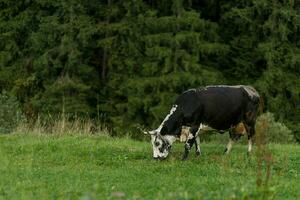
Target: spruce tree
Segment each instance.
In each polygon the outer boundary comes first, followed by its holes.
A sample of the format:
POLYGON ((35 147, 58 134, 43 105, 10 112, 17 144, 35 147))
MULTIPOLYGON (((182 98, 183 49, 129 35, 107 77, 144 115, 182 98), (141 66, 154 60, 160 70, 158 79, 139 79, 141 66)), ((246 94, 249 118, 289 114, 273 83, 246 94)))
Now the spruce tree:
POLYGON ((187 11, 183 5, 181 0, 173 1, 172 6, 162 10, 169 10, 170 15, 161 16, 154 10, 147 9, 149 5, 146 5, 141 1, 126 4, 127 13, 126 17, 127 29, 119 33, 117 41, 119 50, 112 62, 112 66, 114 70, 109 73, 109 80, 108 84, 112 91, 111 97, 116 99, 111 101, 116 114, 111 118, 116 127, 128 127, 138 123, 150 126, 158 125, 169 110, 177 95, 189 88, 219 83, 223 76, 214 69, 215 65, 208 58, 211 56, 221 56, 225 54, 227 50, 227 46, 220 43, 217 32, 218 28, 217 24, 201 19, 198 13, 191 11, 187 11))

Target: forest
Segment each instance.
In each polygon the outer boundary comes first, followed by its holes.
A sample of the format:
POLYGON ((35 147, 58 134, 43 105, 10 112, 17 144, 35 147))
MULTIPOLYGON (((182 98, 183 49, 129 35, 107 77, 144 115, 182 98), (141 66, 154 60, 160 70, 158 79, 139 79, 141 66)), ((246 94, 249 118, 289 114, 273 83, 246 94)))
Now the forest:
MULTIPOLYGON (((296 140, 300 140, 300 1, 296 0, 133 0, 118 1, 114 0, 22 0, 18 1, 0 0, 0 108, 4 109, 6 102, 14 101, 14 109, 19 108, 27 120, 33 120, 61 114, 65 114, 71 119, 76 117, 96 119, 104 123, 114 135, 123 135, 127 132, 134 132, 137 125, 152 128, 160 124, 178 95, 187 89, 210 85, 252 85, 258 90, 263 100, 263 112, 271 112, 277 121, 286 125, 292 132, 296 140)), ((4 113, 0 117, 4 119, 8 115, 4 113)))

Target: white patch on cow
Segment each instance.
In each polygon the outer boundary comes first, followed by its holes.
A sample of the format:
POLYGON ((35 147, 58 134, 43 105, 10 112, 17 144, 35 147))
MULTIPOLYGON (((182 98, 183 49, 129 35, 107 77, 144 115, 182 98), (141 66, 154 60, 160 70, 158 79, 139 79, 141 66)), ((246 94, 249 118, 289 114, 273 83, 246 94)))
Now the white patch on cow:
POLYGON ((245 85, 232 85, 234 86, 228 85, 209 85, 205 87, 207 88, 214 87, 229 88, 240 88, 244 86, 245 85))
POLYGON ((201 122, 198 129, 198 130, 196 134, 197 135, 198 135, 204 126, 201 122))
POLYGON ((189 128, 190 127, 182 126, 182 128, 179 140, 181 141, 179 142, 185 142, 187 139, 190 133, 189 128))
POLYGON ((151 135, 151 141, 153 148, 153 156, 154 158, 158 158, 160 154, 159 152, 159 148, 161 147, 163 142, 160 138, 155 135, 151 135), (156 144, 159 144, 157 147, 156 144))
POLYGON ((193 134, 189 133, 187 140, 193 139, 194 138, 193 134))
POLYGON ((216 130, 214 129, 209 126, 205 124, 203 124, 201 123, 199 127, 198 132, 195 134, 199 134, 201 130, 202 131, 205 131, 216 130))
POLYGON ((260 97, 258 93, 253 87, 249 86, 243 86, 242 88, 246 91, 250 98, 257 97, 259 98, 260 97))
POLYGON ((234 142, 230 139, 227 145, 226 155, 227 154, 229 154, 232 148, 234 142))
POLYGON ((252 139, 249 139, 248 142, 248 152, 250 153, 252 150, 252 139))
POLYGON ((161 124, 158 128, 157 130, 156 128, 156 130, 159 134, 164 124, 176 110, 178 106, 179 105, 173 105, 173 106, 170 111, 170 112, 165 118, 161 124))
POLYGON ((199 155, 201 153, 200 144, 200 138, 201 130, 205 128, 205 127, 209 127, 208 126, 201 123, 200 124, 200 125, 197 132, 196 133, 195 138, 196 136, 196 142, 195 140, 196 144, 196 152, 199 152, 199 155))
POLYGON ((171 135, 167 135, 162 137, 167 141, 168 141, 168 142, 171 146, 176 140, 177 139, 176 136, 171 135))
POLYGON ((194 91, 192 92, 196 92, 198 90, 193 88, 191 89, 187 89, 189 90, 184 91, 184 93, 190 92, 194 91))

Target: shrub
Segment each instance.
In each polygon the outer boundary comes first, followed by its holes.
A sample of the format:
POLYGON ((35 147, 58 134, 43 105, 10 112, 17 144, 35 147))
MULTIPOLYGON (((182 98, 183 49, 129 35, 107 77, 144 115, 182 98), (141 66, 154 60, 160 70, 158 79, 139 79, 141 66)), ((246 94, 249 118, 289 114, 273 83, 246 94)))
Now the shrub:
POLYGON ((19 102, 18 102, 17 98, 13 96, 9 96, 6 92, 4 92, 0 94, 0 133, 9 133, 13 131, 19 124, 21 121, 25 119, 25 118, 20 108, 19 102))
POLYGON ((273 114, 269 112, 267 112, 258 117, 256 126, 256 130, 259 126, 261 126, 263 121, 266 121, 267 126, 266 129, 266 136, 267 142, 282 143, 290 143, 295 142, 295 139, 293 135, 291 130, 284 124, 275 120, 275 118, 273 114))

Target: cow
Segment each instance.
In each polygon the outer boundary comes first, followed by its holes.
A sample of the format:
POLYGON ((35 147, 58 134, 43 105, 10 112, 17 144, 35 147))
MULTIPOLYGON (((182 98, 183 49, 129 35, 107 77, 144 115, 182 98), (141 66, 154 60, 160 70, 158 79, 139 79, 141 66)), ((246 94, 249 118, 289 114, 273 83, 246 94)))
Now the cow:
MULTIPOLYGON (((149 131, 144 131, 145 134, 151 135, 151 141, 153 149, 153 159, 165 159, 169 154, 172 145, 177 138, 179 138, 182 130, 182 126, 189 126, 191 134, 186 141, 184 153, 182 158, 183 160, 187 159, 190 150, 195 143, 196 149, 196 154, 201 155, 199 137, 196 136, 203 130, 209 127, 222 132, 229 130, 241 123, 244 125, 248 136, 248 153, 250 153, 252 149, 252 141, 255 134, 255 126, 260 100, 260 96, 256 90, 251 86, 243 85, 230 86, 226 85, 212 85, 195 89, 190 89, 179 95, 169 113, 157 129, 149 131)), ((230 132, 230 139, 224 152, 228 154, 231 150, 233 142, 238 137, 232 132, 230 132)))

